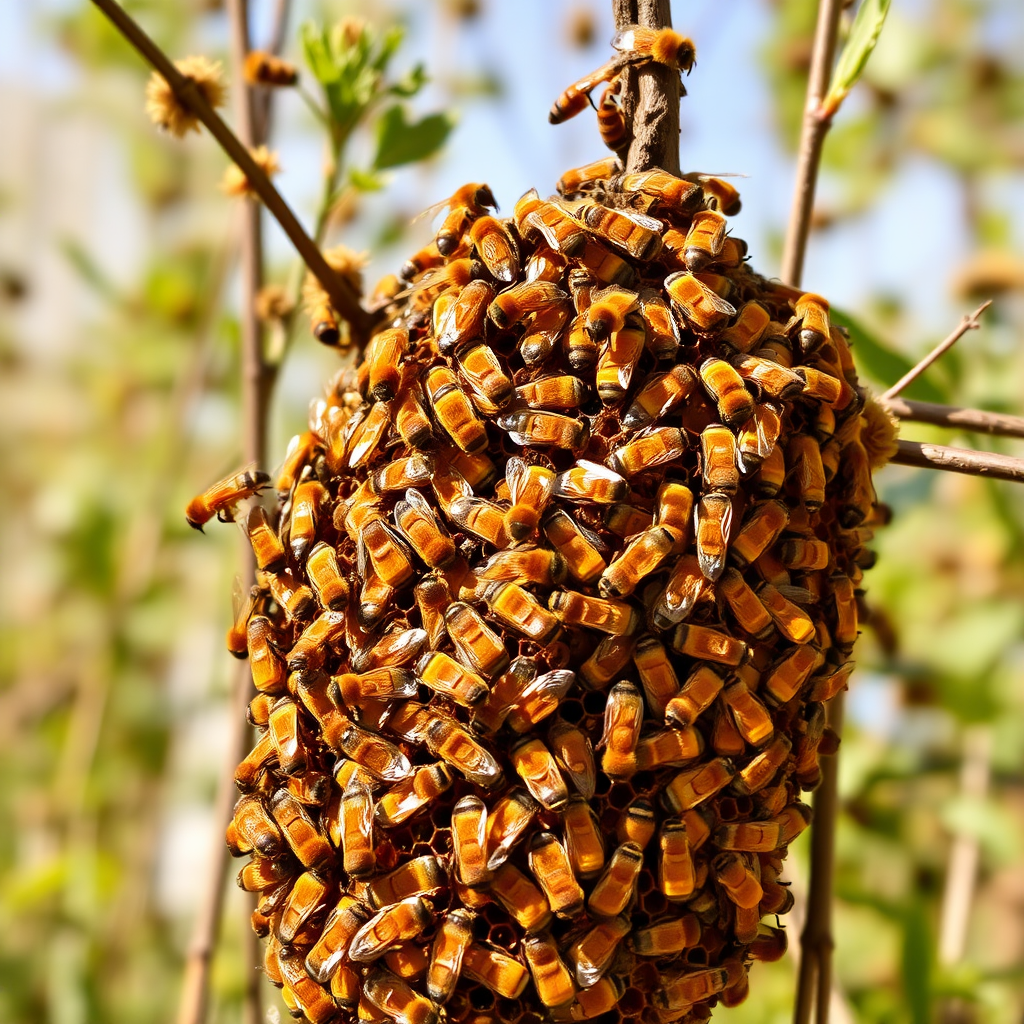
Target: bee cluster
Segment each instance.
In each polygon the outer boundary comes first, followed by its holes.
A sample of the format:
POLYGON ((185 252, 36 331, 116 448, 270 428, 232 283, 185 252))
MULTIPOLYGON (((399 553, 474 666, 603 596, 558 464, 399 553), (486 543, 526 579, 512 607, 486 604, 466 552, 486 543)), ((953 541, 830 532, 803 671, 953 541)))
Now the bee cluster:
MULTIPOLYGON (((528 192, 507 221, 492 217, 487 186, 469 185, 454 196, 438 238, 375 292, 382 323, 356 370, 339 374, 292 445, 277 481, 278 509, 252 508, 245 523, 258 563, 258 581, 228 637, 233 653, 249 657, 257 693, 249 710, 260 737, 235 774, 242 793, 226 838, 235 855, 251 854, 238 883, 260 895, 252 926, 267 939, 264 967, 298 1017, 412 1023, 607 1019, 642 1024, 705 1020, 714 1006, 744 999, 750 961, 781 957, 787 938, 775 919, 793 903, 781 873, 788 845, 810 821, 799 795, 819 780, 818 756, 833 745, 823 705, 847 684, 869 530, 877 516, 859 391, 846 338, 821 298, 769 282, 747 268, 744 243, 726 234, 726 215, 739 206, 734 188, 712 177, 621 173, 612 157, 566 174, 551 200, 528 192)), ((250 473, 189 512, 199 522, 265 483, 250 473)))

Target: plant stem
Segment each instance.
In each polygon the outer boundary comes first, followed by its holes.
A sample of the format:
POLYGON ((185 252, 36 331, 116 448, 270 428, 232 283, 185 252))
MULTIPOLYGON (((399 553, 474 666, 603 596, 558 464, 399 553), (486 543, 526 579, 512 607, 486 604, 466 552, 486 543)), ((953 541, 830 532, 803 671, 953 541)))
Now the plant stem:
POLYGON ((897 443, 898 449, 891 462, 895 464, 942 470, 1015 482, 1024 482, 1024 460, 1003 455, 900 439, 897 443))
POLYGON ((963 317, 959 325, 925 357, 901 378, 879 397, 883 402, 895 398, 930 366, 956 343, 964 334, 980 326, 979 318, 992 303, 991 299, 985 301, 972 313, 963 317))
MULTIPOLYGON (((625 167, 626 172, 638 172, 658 167, 676 176, 680 173, 679 150, 679 119, 680 81, 678 72, 666 66, 651 61, 636 67, 628 67, 623 70, 621 102, 630 138, 625 167)), ((632 24, 653 28, 672 27, 670 0, 611 0, 616 28, 621 29, 632 24)))
POLYGON ((877 400, 899 419, 914 422, 920 422, 948 428, 1014 438, 1024 438, 1024 417, 900 398, 881 398, 877 400))
POLYGON ((795 191, 784 246, 780 276, 784 282, 796 287, 801 281, 823 143, 831 123, 831 116, 822 112, 821 105, 827 91, 833 67, 840 15, 843 7, 843 0, 820 0, 798 157, 795 191))
POLYGON ((260 167, 254 161, 249 151, 210 105, 191 79, 181 74, 167 56, 124 10, 116 0, 92 0, 106 15, 125 38, 165 79, 180 101, 186 105, 208 129, 227 154, 240 168, 269 211, 276 219, 310 270, 325 288, 335 309, 349 324, 357 341, 369 331, 373 321, 373 316, 361 307, 358 296, 349 284, 333 271, 283 198, 260 167))

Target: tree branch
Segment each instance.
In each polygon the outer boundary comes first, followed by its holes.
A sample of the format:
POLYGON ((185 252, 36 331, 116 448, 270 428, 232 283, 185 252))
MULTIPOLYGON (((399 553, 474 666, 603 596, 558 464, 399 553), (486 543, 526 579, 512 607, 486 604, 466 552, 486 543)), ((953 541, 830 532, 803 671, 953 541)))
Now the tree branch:
POLYGON ((781 279, 794 287, 800 284, 809 232, 821 154, 825 137, 831 125, 831 116, 823 113, 820 107, 827 91, 833 67, 840 15, 843 7, 843 0, 820 0, 798 157, 795 189, 782 258, 781 279))
MULTIPOLYGON (((630 140, 625 165, 626 172, 639 172, 657 167, 677 176, 680 172, 679 149, 679 122, 680 80, 678 72, 652 61, 635 68, 627 66, 622 73, 623 84, 621 98, 623 113, 630 132, 630 140)), ((672 27, 670 0, 612 0, 616 28, 621 29, 631 24, 654 28, 672 27)))
POLYGON ((1015 482, 1024 482, 1024 460, 1004 455, 899 439, 897 452, 890 461, 895 464, 942 470, 1015 482))
POLYGON ((905 399, 900 397, 887 399, 883 397, 877 400, 895 416, 901 420, 926 423, 947 428, 1013 438, 1024 438, 1024 417, 987 411, 905 399))
POLYGON ((372 326, 374 317, 362 308, 355 290, 329 266, 314 242, 305 231, 286 202, 263 171, 253 159, 249 151, 210 105, 191 79, 181 74, 167 56, 124 10, 116 0, 91 0, 104 13, 125 38, 166 81, 179 100, 186 105, 208 129, 227 154, 240 168, 268 210, 276 219, 309 269, 325 288, 335 309, 349 323, 356 337, 363 337, 372 326))
POLYGON ((958 326, 926 356, 916 365, 880 396, 882 402, 895 398, 930 366, 956 343, 968 331, 976 329, 980 326, 980 317, 992 303, 992 299, 984 301, 973 313, 964 316, 958 326))

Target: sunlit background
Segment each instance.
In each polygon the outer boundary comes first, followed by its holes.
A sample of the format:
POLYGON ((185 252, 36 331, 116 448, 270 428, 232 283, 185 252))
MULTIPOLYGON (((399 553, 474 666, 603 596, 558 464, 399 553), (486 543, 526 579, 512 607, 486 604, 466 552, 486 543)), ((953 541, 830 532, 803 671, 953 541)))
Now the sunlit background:
MULTIPOLYGON (((240 462, 236 256, 238 207, 218 189, 226 160, 205 134, 177 142, 157 134, 142 111, 146 69, 85 0, 6 0, 0 4, 0 457, 6 499, 0 535, 0 808, 0 1021, 63 1024, 169 1020, 177 1001, 183 955, 218 828, 209 810, 227 738, 231 660, 223 648, 240 548, 232 527, 190 532, 181 513, 188 498, 240 462)), ((1024 491, 1011 485, 892 467, 877 482, 895 522, 877 536, 878 566, 867 575, 872 619, 861 638, 840 762, 844 812, 838 835, 835 1022, 1018 1022, 1024 1009, 1024 491)), ((984 296, 997 299, 984 324, 907 392, 908 396, 1024 413, 1024 9, 1018 0, 895 0, 878 48, 829 137, 804 282, 860 323, 854 347, 862 375, 876 386, 891 384, 984 296)), ((346 201, 328 237, 372 254, 367 281, 395 270, 432 232, 415 214, 469 180, 489 182, 505 213, 529 186, 548 193, 563 170, 604 155, 590 112, 558 128, 546 123, 549 105, 565 85, 607 58, 611 5, 590 0, 455 0, 320 4, 295 0, 285 54, 298 61, 298 25, 354 14, 409 30, 395 66, 424 63, 433 83, 411 103, 418 114, 449 110, 459 123, 439 157, 386 175, 384 189, 346 201)), ((778 273, 816 5, 807 0, 689 0, 675 4, 675 24, 695 39, 699 57, 682 110, 683 169, 737 175, 744 206, 731 225, 764 275, 778 273)), ((275 99, 273 142, 283 169, 276 182, 307 224, 313 220, 323 173, 323 133, 298 94, 285 89, 275 99)), ((128 6, 169 54, 226 57, 227 19, 217 0, 144 0, 128 6)), ((278 460, 337 361, 299 323, 273 405, 271 451, 278 460)), ((239 1020, 246 904, 232 888, 214 973, 212 1021, 239 1020)), ((748 1003, 715 1019, 763 1023, 790 1019, 795 961, 754 966, 748 1003)), ((906 425, 904 436, 1024 454, 1024 445, 906 425)), ((294 281, 292 252, 275 226, 267 228, 271 279, 294 281)), ((795 845, 789 869, 799 906, 788 930, 794 947, 806 884, 806 838, 795 845)), ((275 3, 253 3, 257 44, 267 37, 275 3)), ((371 160, 371 139, 356 138, 349 159, 358 170, 371 160)), ((282 1006, 266 984, 265 1005, 282 1006)))

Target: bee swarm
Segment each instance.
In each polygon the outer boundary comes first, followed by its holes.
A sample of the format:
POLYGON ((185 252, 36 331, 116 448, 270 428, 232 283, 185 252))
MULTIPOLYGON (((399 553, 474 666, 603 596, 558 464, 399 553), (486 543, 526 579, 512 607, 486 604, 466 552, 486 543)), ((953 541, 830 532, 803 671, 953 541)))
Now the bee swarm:
POLYGON ((246 524, 259 565, 258 584, 228 640, 235 654, 250 657, 257 692, 249 711, 260 738, 235 775, 242 794, 227 836, 233 854, 251 854, 238 884, 261 895, 252 926, 267 939, 264 968, 295 1014, 313 1021, 515 1021, 611 1019, 637 1024, 700 1020, 745 998, 750 961, 781 957, 787 941, 774 919, 793 902, 780 876, 788 845, 810 821, 799 792, 817 784, 819 755, 834 747, 823 705, 847 684, 869 528, 878 519, 862 433, 862 401, 844 332, 831 325, 826 301, 764 280, 745 265, 746 245, 725 233, 725 215, 739 205, 732 188, 712 178, 620 173, 612 160, 566 174, 554 199, 525 195, 508 221, 491 218, 486 187, 460 189, 438 238, 376 292, 383 323, 356 370, 339 374, 290 450, 277 483, 279 511, 251 510, 246 524))

